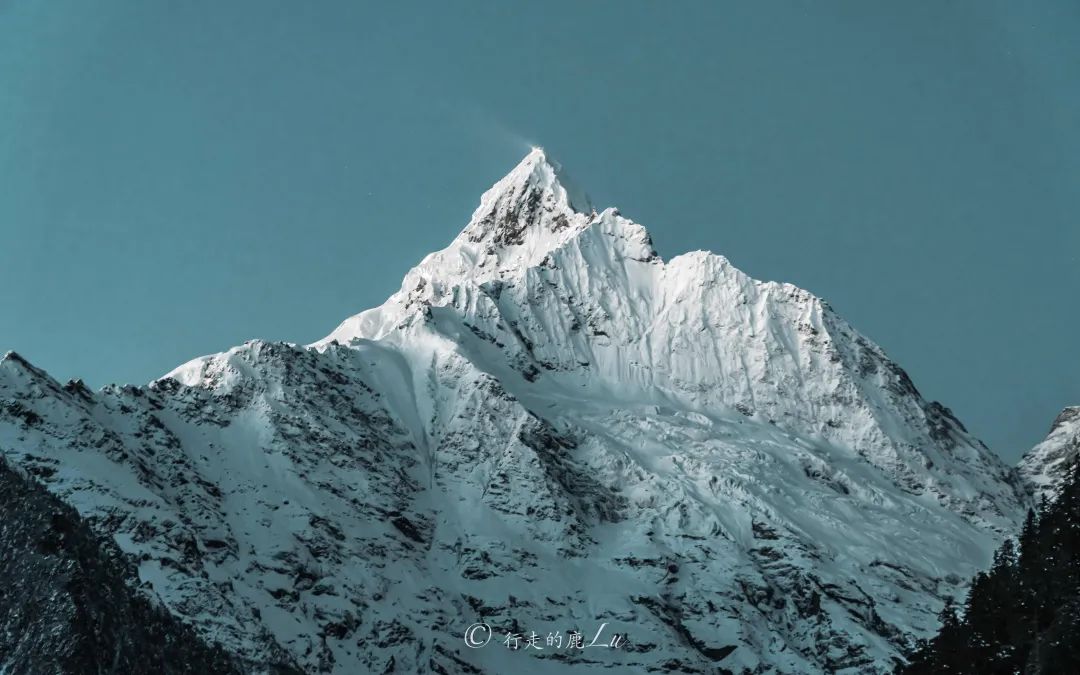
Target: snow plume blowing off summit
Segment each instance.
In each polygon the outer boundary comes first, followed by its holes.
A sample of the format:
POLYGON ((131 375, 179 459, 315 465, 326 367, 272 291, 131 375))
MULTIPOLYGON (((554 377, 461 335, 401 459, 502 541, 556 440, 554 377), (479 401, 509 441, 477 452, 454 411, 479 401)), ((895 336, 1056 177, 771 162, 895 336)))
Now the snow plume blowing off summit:
POLYGON ((701 251, 661 260, 645 228, 610 208, 597 212, 584 194, 566 185, 558 165, 537 148, 483 195, 468 224, 447 247, 424 258, 384 304, 347 319, 323 340, 308 346, 256 341, 192 361, 145 387, 106 387, 97 392, 59 382, 15 356, 0 362, 0 446, 10 463, 31 474, 137 562, 139 590, 250 669, 284 663, 303 672, 632 672, 885 673, 915 639, 933 633, 944 598, 962 596, 965 582, 1021 520, 1030 498, 1018 475, 973 437, 945 406, 924 400, 906 373, 820 299, 792 285, 752 280, 721 256, 701 251), (621 648, 512 650, 501 644, 505 635, 595 633, 625 637, 621 648), (467 644, 462 636, 476 623, 489 627, 490 645, 467 644))

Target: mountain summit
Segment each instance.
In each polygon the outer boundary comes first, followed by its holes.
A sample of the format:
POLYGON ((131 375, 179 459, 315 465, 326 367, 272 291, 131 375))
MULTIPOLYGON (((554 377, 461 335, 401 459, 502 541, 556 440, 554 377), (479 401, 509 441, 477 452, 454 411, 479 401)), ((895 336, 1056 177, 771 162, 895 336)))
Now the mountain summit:
POLYGON ((1025 479, 1035 487, 1040 496, 1044 495, 1053 499, 1062 484, 1067 472, 1080 456, 1080 406, 1071 406, 1065 408, 1053 422, 1046 438, 1025 454, 1020 463, 1020 470, 1025 479))
POLYGON ((644 228, 611 208, 598 212, 563 182, 557 166, 537 148, 483 196, 469 223, 447 247, 424 258, 383 305, 348 318, 326 338, 308 347, 256 341, 194 360, 145 387, 62 385, 18 358, 0 363, 0 450, 136 560, 140 590, 254 670, 284 663, 306 672, 778 672, 887 672, 915 638, 931 634, 945 598, 964 594, 963 581, 986 564, 1001 538, 1015 530, 1030 500, 1023 484, 942 405, 924 399, 906 373, 820 299, 792 285, 753 280, 718 255, 698 251, 662 261, 644 228), (570 634, 597 635, 620 648, 567 649, 570 634), (486 626, 492 641, 481 647, 465 643, 470 626, 486 626), (507 649, 534 634, 553 637, 536 649, 507 649))

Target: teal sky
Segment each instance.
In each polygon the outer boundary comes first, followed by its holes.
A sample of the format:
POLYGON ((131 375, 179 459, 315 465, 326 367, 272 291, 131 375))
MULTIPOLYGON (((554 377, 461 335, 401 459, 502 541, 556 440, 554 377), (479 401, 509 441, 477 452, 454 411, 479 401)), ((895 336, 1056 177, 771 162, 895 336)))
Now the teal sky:
POLYGON ((442 247, 464 226, 482 191, 511 168, 533 143, 543 145, 594 198, 647 226, 664 257, 699 248, 720 252, 754 277, 793 282, 823 297, 906 368, 924 394, 951 407, 974 432, 1010 460, 1042 437, 1059 409, 1080 402, 1080 8, 1074 0, 870 3, 506 2, 434 3, 0 0, 0 350, 16 349, 59 379, 82 377, 92 384, 148 381, 183 361, 257 337, 307 343, 324 336, 344 317, 381 302, 425 253, 442 247))

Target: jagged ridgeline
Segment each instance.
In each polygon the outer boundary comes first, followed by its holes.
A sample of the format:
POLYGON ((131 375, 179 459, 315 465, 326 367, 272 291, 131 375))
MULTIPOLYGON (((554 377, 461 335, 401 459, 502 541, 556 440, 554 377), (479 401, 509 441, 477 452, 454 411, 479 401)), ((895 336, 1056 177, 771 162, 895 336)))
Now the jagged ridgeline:
POLYGON ((473 217, 447 247, 423 258, 386 302, 347 319, 325 339, 308 346, 256 341, 194 360, 145 386, 108 386, 93 392, 79 382, 61 383, 13 353, 0 360, 0 449, 134 561, 141 593, 233 657, 262 668, 284 660, 309 673, 556 673, 575 672, 888 673, 916 641, 936 632, 943 598, 966 593, 965 584, 1020 525, 1031 499, 1018 474, 972 436, 947 407, 924 398, 904 370, 821 299, 793 285, 752 279, 721 256, 700 251, 663 259, 645 228, 612 209, 596 210, 539 148, 482 196, 473 217), (502 644, 505 634, 592 634, 599 628, 627 637, 620 649, 512 651, 502 644), (464 632, 475 621, 489 624, 495 637, 484 649, 466 646, 464 632))

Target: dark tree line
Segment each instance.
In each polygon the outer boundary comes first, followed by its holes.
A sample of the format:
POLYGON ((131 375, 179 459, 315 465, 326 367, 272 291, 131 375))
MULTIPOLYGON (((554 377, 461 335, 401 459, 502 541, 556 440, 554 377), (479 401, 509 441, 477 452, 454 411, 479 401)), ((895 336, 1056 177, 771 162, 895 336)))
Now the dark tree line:
POLYGON ((1056 498, 1029 512, 1018 539, 1006 541, 996 553, 991 568, 975 576, 962 612, 948 602, 941 614, 942 628, 937 636, 919 644, 910 658, 910 664, 897 670, 900 674, 954 673, 1047 675, 1061 673, 1080 673, 1080 467, 1078 462, 1070 470, 1056 498))

